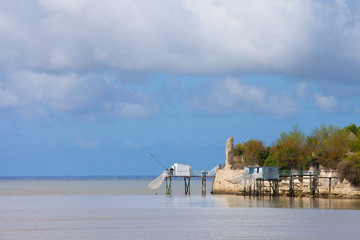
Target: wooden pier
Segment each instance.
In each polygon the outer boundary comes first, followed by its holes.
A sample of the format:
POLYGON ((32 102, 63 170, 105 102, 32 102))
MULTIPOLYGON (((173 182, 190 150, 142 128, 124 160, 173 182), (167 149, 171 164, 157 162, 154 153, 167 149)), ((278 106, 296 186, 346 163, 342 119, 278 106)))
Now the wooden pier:
MULTIPOLYGON (((319 180, 318 171, 311 171, 293 170, 288 171, 279 171, 279 179, 269 179, 265 180, 261 178, 257 178, 254 182, 254 184, 248 187, 244 187, 243 194, 245 196, 265 196, 264 190, 265 186, 264 184, 266 180, 268 182, 269 196, 272 197, 279 197, 279 183, 282 181, 289 181, 288 197, 292 198, 295 197, 295 185, 294 180, 309 180, 310 193, 314 197, 319 194, 318 181, 319 180)), ((331 188, 331 181, 330 186, 331 188)))
POLYGON ((311 196, 312 194, 312 197, 316 197, 320 195, 319 186, 320 188, 320 179, 328 179, 328 194, 331 195, 332 179, 336 179, 339 178, 334 176, 330 177, 327 177, 321 176, 320 171, 316 169, 312 170, 295 170, 283 171, 279 171, 280 181, 289 181, 289 185, 288 196, 292 198, 296 197, 295 190, 295 180, 303 181, 306 180, 309 182, 309 190, 311 196))
MULTIPOLYGON (((279 186, 281 182, 288 182, 288 191, 285 191, 287 196, 291 198, 296 197, 295 185, 295 181, 301 181, 306 180, 309 184, 309 191, 312 196, 315 197, 320 195, 319 191, 320 179, 328 179, 329 196, 331 194, 332 180, 338 177, 328 177, 320 176, 319 172, 316 168, 315 170, 300 170, 278 171, 278 177, 264 177, 265 176, 271 176, 272 172, 268 175, 264 174, 262 178, 256 178, 252 184, 243 187, 242 194, 243 196, 262 197, 266 196, 273 197, 279 197, 279 186)), ((184 195, 191 195, 191 178, 201 178, 201 191, 203 196, 207 194, 206 183, 208 178, 214 178, 217 170, 223 168, 223 165, 218 165, 209 171, 191 171, 191 174, 185 175, 176 175, 166 170, 166 195, 172 195, 172 178, 184 178, 184 195)))
POLYGON ((309 180, 309 186, 310 194, 314 197, 318 195, 319 193, 319 180, 318 171, 316 170, 311 171, 297 170, 292 170, 288 171, 280 171, 279 173, 281 181, 282 180, 288 180, 289 182, 289 192, 288 196, 292 198, 293 197, 295 197, 295 186, 294 181, 297 180, 303 181, 304 180, 309 180))

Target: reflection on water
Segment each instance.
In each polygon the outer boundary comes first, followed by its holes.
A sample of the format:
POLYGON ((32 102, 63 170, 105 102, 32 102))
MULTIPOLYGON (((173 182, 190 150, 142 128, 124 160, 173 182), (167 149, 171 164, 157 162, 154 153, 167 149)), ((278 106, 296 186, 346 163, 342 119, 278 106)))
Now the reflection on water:
POLYGON ((277 208, 297 208, 316 209, 314 208, 323 209, 347 209, 360 210, 360 200, 354 199, 334 199, 312 198, 293 198, 281 197, 277 198, 263 197, 262 198, 256 197, 249 197, 226 195, 219 195, 214 197, 214 204, 218 207, 227 207, 231 208, 242 207, 254 207, 277 208))

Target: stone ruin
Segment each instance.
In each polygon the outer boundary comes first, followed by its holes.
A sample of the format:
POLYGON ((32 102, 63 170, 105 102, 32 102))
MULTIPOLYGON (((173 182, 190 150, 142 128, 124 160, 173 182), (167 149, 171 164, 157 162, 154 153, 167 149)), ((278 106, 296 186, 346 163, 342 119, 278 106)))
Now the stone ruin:
POLYGON ((233 137, 231 137, 227 140, 226 147, 226 154, 225 169, 231 169, 234 162, 234 144, 233 137))

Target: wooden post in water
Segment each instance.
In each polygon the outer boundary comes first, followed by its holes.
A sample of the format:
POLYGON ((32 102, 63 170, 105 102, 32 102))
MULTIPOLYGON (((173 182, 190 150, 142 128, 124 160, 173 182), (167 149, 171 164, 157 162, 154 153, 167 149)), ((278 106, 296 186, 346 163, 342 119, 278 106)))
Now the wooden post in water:
POLYGON ((293 172, 291 169, 290 174, 290 178, 289 195, 291 198, 296 196, 293 195, 295 195, 294 192, 294 179, 293 172))
POLYGON ((172 178, 171 177, 167 177, 166 178, 166 195, 171 195, 172 192, 171 187, 171 182, 172 178), (168 178, 169 178, 169 184, 168 182, 168 178))
POLYGON ((256 196, 262 196, 263 183, 263 179, 256 179, 256 196))
POLYGON ((274 197, 279 197, 279 180, 274 180, 274 197))
POLYGON ((312 173, 313 172, 309 171, 309 183, 310 187, 309 185, 310 189, 310 193, 311 195, 313 191, 312 188, 313 186, 312 179, 313 181, 312 177, 312 173))
POLYGON ((205 196, 206 194, 206 178, 207 172, 202 172, 202 195, 205 196))
POLYGON ((185 195, 190 195, 190 177, 184 177, 185 189, 185 195))
MULTIPOLYGON (((267 180, 269 181, 270 188, 270 192, 269 196, 272 197, 277 197, 279 196, 279 192, 278 183, 279 181, 275 179, 271 180, 267 180)), ((290 193, 289 191, 289 196, 291 191, 289 188, 290 193)))
POLYGON ((313 197, 315 197, 317 189, 318 185, 317 187, 318 183, 317 172, 315 172, 314 176, 313 179, 314 177, 313 182, 313 197))

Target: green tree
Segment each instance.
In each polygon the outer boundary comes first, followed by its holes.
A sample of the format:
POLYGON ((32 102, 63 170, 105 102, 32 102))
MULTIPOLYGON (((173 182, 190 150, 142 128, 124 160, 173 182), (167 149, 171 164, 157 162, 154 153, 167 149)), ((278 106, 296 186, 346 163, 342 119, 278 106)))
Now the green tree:
POLYGON ((360 152, 360 136, 356 137, 355 139, 351 140, 350 141, 350 151, 354 153, 360 152))
POLYGON ((271 151, 270 152, 270 153, 266 159, 264 163, 264 166, 275 167, 280 167, 278 168, 283 169, 278 165, 280 164, 278 160, 277 161, 276 153, 275 153, 271 151))
POLYGON ((345 160, 343 160, 338 164, 337 169, 339 171, 339 175, 340 181, 343 181, 344 179, 348 180, 351 184, 355 186, 359 186, 360 184, 360 153, 356 153, 358 154, 353 154, 348 156, 345 160))
POLYGON ((244 150, 243 154, 244 158, 244 162, 249 165, 258 165, 263 166, 264 162, 267 157, 268 153, 262 141, 254 139, 249 140, 243 144, 243 150, 244 150))
POLYGON ((344 126, 344 130, 349 133, 351 132, 357 136, 358 136, 358 135, 360 132, 360 125, 359 127, 355 126, 357 125, 353 123, 349 125, 345 127, 344 126))
POLYGON ((315 128, 312 132, 310 137, 311 141, 311 147, 315 160, 322 166, 331 168, 335 169, 340 161, 344 158, 346 153, 350 150, 350 144, 348 134, 345 130, 335 126, 329 126, 321 125, 321 128, 315 128))
POLYGON ((257 162, 259 166, 264 166, 265 162, 265 161, 268 157, 270 153, 270 147, 266 147, 263 149, 258 151, 257 156, 257 162))
POLYGON ((243 155, 244 151, 243 145, 240 143, 239 143, 235 145, 234 150, 234 156, 239 156, 243 155))
POLYGON ((265 166, 270 166, 277 165, 281 169, 294 169, 292 168, 300 169, 304 169, 308 167, 311 161, 311 155, 308 148, 307 143, 307 138, 304 132, 295 125, 292 130, 288 132, 284 132, 280 134, 280 138, 276 142, 276 144, 271 147, 269 157, 265 161, 265 166))
POLYGON ((344 171, 351 166, 352 172, 348 177, 354 185, 358 170, 360 176, 360 162, 349 157, 355 155, 360 157, 360 128, 353 123, 342 129, 336 126, 327 126, 323 125, 312 130, 311 135, 307 136, 298 126, 294 126, 291 131, 281 133, 280 136, 271 147, 265 147, 261 141, 252 139, 242 144, 235 145, 235 155, 242 156, 245 164, 252 165, 256 164, 262 166, 278 166, 281 170, 294 169, 308 169, 311 164, 317 163, 325 167, 335 169, 339 167, 344 171), (344 159, 348 161, 343 162, 344 159))
POLYGON ((343 128, 347 133, 349 133, 350 151, 354 153, 360 151, 360 126, 355 126, 357 125, 353 123, 343 128))

